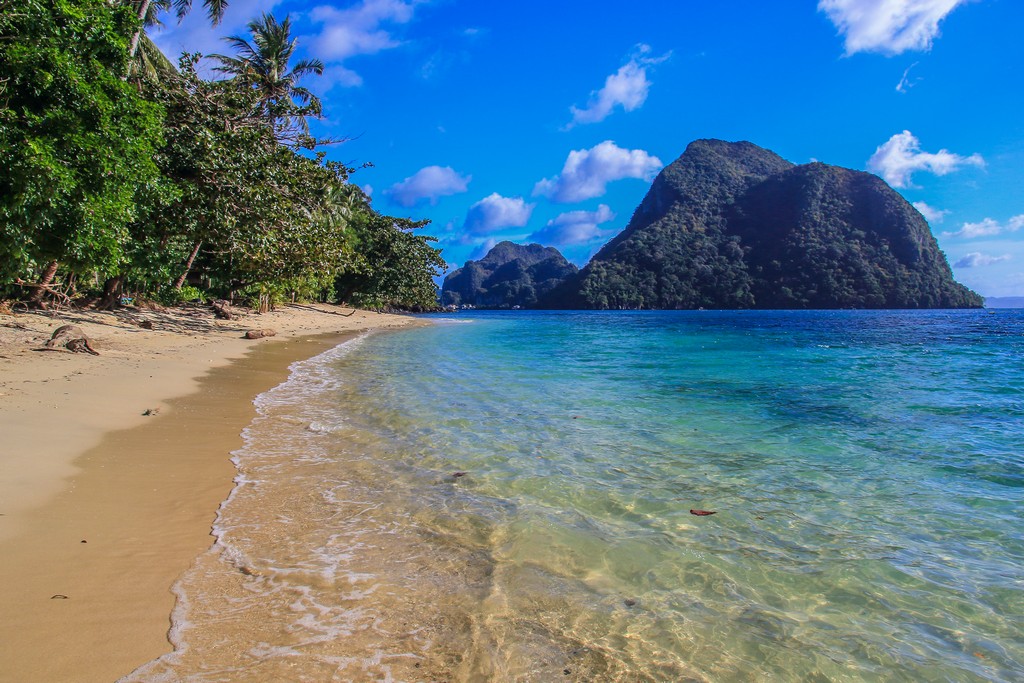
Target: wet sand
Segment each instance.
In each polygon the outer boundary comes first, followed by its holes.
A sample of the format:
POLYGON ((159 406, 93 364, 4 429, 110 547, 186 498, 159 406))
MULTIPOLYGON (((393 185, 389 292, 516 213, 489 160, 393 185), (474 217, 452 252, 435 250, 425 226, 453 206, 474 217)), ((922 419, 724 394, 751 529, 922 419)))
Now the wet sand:
MULTIPOLYGON (((0 455, 0 607, 0 681, 112 681, 171 649, 167 636, 174 599, 170 586, 211 541, 210 528, 218 505, 230 492, 235 471, 229 453, 241 446, 240 432, 256 414, 251 399, 286 379, 289 364, 328 349, 362 328, 409 325, 411 319, 365 313, 338 319, 304 310, 289 320, 280 316, 275 326, 297 325, 286 339, 240 342, 238 332, 247 326, 178 335, 168 342, 152 332, 133 338, 130 351, 123 338, 135 332, 126 328, 106 338, 90 330, 102 357, 31 351, 10 335, 0 340, 0 432, 5 435, 0 455), (75 453, 76 436, 83 449, 75 453), (147 347, 147 335, 157 340, 147 347)), ((30 330, 39 323, 35 316, 0 316, 30 330)), ((264 317, 247 327, 270 327, 264 317)))

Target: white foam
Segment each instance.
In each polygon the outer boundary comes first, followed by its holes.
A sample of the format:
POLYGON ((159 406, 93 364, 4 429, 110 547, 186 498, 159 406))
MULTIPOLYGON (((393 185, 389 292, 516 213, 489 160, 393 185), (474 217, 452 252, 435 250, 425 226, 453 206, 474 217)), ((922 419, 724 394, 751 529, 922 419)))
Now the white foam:
POLYGON ((477 321, 472 320, 453 318, 431 318, 432 322, 444 324, 472 324, 477 321))
MULTIPOLYGON (((347 355, 360 346, 371 334, 365 333, 311 358, 295 362, 289 366, 289 377, 285 382, 254 398, 257 416, 242 432, 243 447, 232 453, 231 459, 238 470, 231 492, 218 508, 212 530, 215 541, 171 587, 176 599, 168 635, 173 651, 138 668, 121 679, 125 683, 140 681, 162 683, 183 680, 175 668, 189 650, 188 631, 194 626, 188 619, 193 610, 188 583, 203 561, 211 555, 218 555, 221 562, 234 569, 250 569, 252 564, 242 551, 227 541, 226 512, 242 491, 260 484, 264 481, 243 470, 243 464, 253 449, 255 439, 254 428, 268 419, 271 412, 284 406, 301 405, 308 399, 340 387, 345 380, 332 367, 333 362, 347 355)), ((282 424, 307 425, 308 431, 330 433, 342 427, 303 420, 293 415, 284 415, 279 417, 282 424)), ((292 648, 262 644, 251 651, 270 657, 285 657, 298 655, 292 648)), ((351 621, 344 626, 334 623, 324 637, 339 637, 351 631, 351 621)), ((364 577, 344 576, 351 586, 364 577)), ((332 575, 337 572, 336 566, 327 570, 332 575)))

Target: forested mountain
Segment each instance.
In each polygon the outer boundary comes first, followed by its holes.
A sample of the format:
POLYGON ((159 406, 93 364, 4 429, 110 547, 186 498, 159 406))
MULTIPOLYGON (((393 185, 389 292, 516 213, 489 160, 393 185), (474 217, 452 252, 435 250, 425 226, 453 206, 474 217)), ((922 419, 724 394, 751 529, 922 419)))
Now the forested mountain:
POLYGON ((796 166, 775 154, 750 143, 700 140, 691 143, 682 156, 660 173, 624 231, 602 248, 586 267, 543 298, 539 305, 551 308, 616 309, 771 308, 953 308, 982 306, 981 297, 953 280, 951 271, 923 216, 880 178, 863 172, 817 163, 796 166))
POLYGON ((444 280, 441 295, 441 305, 468 305, 491 308, 533 307, 538 299, 578 270, 576 266, 567 261, 557 249, 536 244, 522 245, 504 241, 495 246, 479 261, 470 260, 463 267, 452 272, 444 280))

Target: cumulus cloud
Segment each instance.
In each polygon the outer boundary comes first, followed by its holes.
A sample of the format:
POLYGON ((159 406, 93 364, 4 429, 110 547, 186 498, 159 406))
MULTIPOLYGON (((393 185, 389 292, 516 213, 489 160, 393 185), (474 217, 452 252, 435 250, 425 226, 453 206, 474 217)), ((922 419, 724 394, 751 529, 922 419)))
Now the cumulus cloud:
POLYGON ((463 229, 472 234, 483 235, 505 228, 526 226, 536 204, 529 204, 521 197, 506 197, 493 193, 472 205, 468 211, 463 229))
POLYGON ((972 252, 965 255, 955 263, 953 267, 966 268, 985 267, 997 263, 1010 260, 1011 256, 1007 254, 996 256, 989 255, 978 252, 972 252))
POLYGON ((1018 231, 1024 227, 1024 213, 1011 218, 1004 224, 987 217, 977 223, 964 223, 959 231, 951 232, 945 232, 942 236, 955 237, 960 237, 969 239, 993 236, 1018 231))
POLYGON ((933 41, 939 34, 939 24, 948 14, 969 0, 819 0, 818 9, 826 14, 845 39, 845 49, 848 56, 860 52, 876 52, 892 55, 899 54, 909 50, 930 50, 933 41))
POLYGON ((646 100, 651 83, 646 75, 648 67, 666 60, 671 53, 657 57, 648 57, 651 49, 648 45, 641 44, 636 46, 633 54, 627 63, 606 78, 604 86, 600 89, 591 93, 587 107, 580 109, 573 105, 570 109, 574 119, 564 128, 567 130, 578 124, 583 124, 599 122, 608 117, 616 106, 621 106, 624 111, 632 111, 643 105, 646 100))
POLYGON ((450 167, 442 167, 434 165, 422 168, 413 175, 390 187, 386 192, 389 198, 398 205, 409 208, 424 200, 429 200, 433 205, 439 197, 465 192, 472 176, 462 176, 450 167))
POLYGON ((978 154, 965 157, 943 149, 935 153, 922 152, 917 138, 907 130, 895 135, 878 147, 867 163, 868 170, 879 175, 895 188, 911 187, 911 175, 918 171, 927 171, 941 176, 953 172, 966 165, 983 167, 985 163, 982 157, 978 154))
POLYGON ((546 244, 569 245, 584 244, 596 238, 605 236, 607 231, 600 229, 600 225, 614 219, 615 215, 607 205, 601 204, 596 211, 574 211, 563 213, 547 223, 545 227, 529 236, 529 240, 546 244))
POLYGON ((950 213, 948 210, 943 210, 932 207, 923 201, 919 201, 912 204, 925 218, 930 224, 934 224, 943 223, 944 217, 950 213))
POLYGON ((601 196, 606 193, 606 187, 609 182, 627 178, 650 180, 664 167, 660 160, 643 150, 629 150, 618 147, 613 141, 605 141, 590 149, 570 151, 560 174, 552 178, 543 179, 536 184, 533 191, 534 196, 546 196, 557 202, 568 203, 581 201, 601 196))
POLYGON ((416 6, 425 0, 362 0, 353 6, 341 9, 328 5, 321 5, 312 9, 308 16, 313 23, 322 25, 319 31, 311 40, 311 51, 326 62, 335 62, 336 77, 333 83, 349 87, 361 85, 363 80, 354 72, 340 65, 344 60, 359 55, 370 55, 396 47, 402 43, 392 35, 392 26, 407 24, 413 19, 416 6))

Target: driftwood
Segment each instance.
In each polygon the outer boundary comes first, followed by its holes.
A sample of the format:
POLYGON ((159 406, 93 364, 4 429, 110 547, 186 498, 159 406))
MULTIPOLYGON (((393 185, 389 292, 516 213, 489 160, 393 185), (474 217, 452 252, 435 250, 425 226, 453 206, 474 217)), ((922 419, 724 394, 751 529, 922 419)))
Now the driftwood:
POLYGON ((50 340, 45 343, 45 347, 49 349, 54 349, 58 347, 63 347, 73 352, 85 352, 95 355, 100 355, 92 347, 88 339, 83 331, 80 327, 73 325, 65 325, 56 329, 53 333, 50 340))
POLYGON ((224 300, 218 300, 211 304, 216 318, 227 320, 235 320, 240 316, 232 310, 229 302, 224 300))
POLYGON ((258 339, 268 337, 272 337, 277 334, 276 330, 266 328, 268 329, 254 330, 250 330, 245 333, 244 338, 247 339, 258 339))

